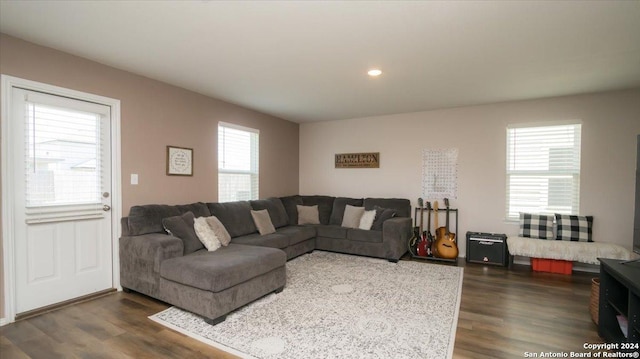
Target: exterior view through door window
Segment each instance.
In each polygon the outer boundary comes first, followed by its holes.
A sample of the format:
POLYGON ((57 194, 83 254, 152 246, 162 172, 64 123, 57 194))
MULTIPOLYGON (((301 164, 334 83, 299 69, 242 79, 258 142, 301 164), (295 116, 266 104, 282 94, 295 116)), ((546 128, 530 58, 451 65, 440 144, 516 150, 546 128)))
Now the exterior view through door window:
POLYGON ((27 102, 25 157, 26 180, 27 184, 26 195, 26 208, 43 206, 85 204, 102 204, 101 192, 102 186, 101 165, 101 143, 100 138, 101 130, 99 114, 75 111, 27 102))

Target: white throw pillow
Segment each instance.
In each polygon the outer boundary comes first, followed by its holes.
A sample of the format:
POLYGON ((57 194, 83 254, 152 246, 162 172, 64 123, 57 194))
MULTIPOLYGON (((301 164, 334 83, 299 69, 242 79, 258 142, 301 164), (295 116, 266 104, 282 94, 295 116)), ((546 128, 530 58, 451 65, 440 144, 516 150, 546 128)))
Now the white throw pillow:
POLYGON ((208 225, 213 231, 220 242, 222 246, 228 246, 231 240, 231 236, 230 235, 224 226, 218 218, 214 216, 210 216, 205 218, 208 225))
POLYGON ((194 229, 198 238, 209 251, 214 251, 221 247, 221 243, 216 234, 213 230, 208 224, 205 217, 199 217, 194 220, 194 229))
POLYGON ((266 209, 256 211, 251 209, 251 215, 258 230, 260 235, 264 235, 268 234, 275 233, 275 229, 268 212, 266 209))
POLYGON ((364 213, 364 207, 359 207, 348 205, 346 205, 341 226, 351 228, 359 228, 360 220, 364 213))
POLYGON ((376 214, 376 210, 371 210, 369 211, 365 211, 360 220, 359 226, 358 228, 365 230, 370 230, 372 226, 375 219, 376 214))

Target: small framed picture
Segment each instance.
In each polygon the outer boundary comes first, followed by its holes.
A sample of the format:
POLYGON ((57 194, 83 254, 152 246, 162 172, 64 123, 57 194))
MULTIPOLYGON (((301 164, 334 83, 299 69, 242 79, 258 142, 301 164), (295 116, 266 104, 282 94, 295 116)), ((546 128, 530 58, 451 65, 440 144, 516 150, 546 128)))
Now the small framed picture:
POLYGON ((193 174, 193 149, 173 146, 167 146, 167 165, 166 167, 167 175, 192 176, 193 174))

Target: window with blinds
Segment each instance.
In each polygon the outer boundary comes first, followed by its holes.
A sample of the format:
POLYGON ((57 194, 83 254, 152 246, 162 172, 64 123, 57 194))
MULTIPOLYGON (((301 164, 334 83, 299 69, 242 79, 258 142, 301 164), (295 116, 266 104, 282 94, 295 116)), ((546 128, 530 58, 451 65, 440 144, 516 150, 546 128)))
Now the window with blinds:
POLYGON ((220 122, 218 128, 218 202, 225 202, 259 199, 259 131, 257 130, 220 122))
POLYGON ((27 101, 25 115, 25 158, 26 208, 93 204, 101 205, 102 201, 101 124, 101 114, 63 108, 27 101))
POLYGON ((517 219, 520 212, 544 214, 560 213, 565 214, 577 214, 579 209, 581 127, 580 123, 563 125, 528 127, 508 127, 507 132, 507 162, 506 171, 507 193, 506 215, 508 219, 517 219))

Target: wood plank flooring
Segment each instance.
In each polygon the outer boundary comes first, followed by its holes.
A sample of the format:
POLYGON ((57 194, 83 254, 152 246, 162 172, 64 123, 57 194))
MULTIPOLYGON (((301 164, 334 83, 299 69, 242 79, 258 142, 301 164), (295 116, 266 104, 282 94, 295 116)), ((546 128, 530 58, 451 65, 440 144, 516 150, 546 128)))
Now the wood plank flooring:
MULTIPOLYGON (((585 342, 596 343, 602 342, 589 314, 590 279, 598 274, 574 272, 572 276, 531 272, 529 267, 517 265, 514 269, 474 264, 463 265, 465 269, 462 297, 454 353, 454 358, 523 358, 525 352, 558 351, 580 351, 585 342)), ((169 307, 166 304, 139 294, 119 292, 0 327, 0 358, 234 358, 234 356, 223 352, 157 324, 146 317, 169 307)), ((439 303, 424 303, 429 306, 439 303)))

